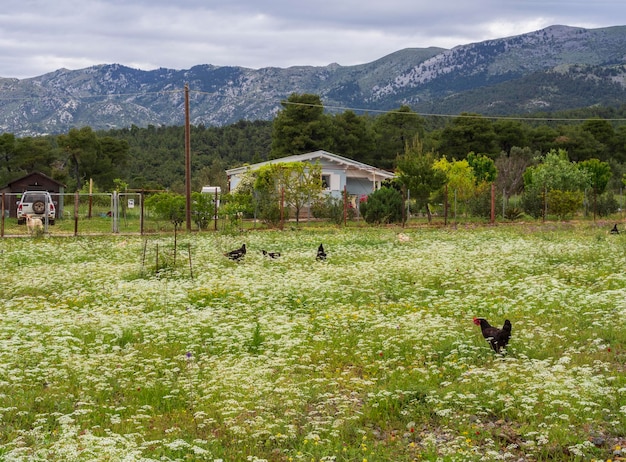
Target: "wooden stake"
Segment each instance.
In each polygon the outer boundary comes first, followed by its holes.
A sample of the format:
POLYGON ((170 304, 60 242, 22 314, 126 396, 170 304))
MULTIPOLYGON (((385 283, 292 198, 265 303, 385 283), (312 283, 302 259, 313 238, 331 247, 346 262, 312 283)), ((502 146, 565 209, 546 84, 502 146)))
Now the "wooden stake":
POLYGON ((192 259, 191 252, 191 246, 189 242, 188 244, 188 252, 189 264, 190 274, 190 278, 193 279, 192 259))

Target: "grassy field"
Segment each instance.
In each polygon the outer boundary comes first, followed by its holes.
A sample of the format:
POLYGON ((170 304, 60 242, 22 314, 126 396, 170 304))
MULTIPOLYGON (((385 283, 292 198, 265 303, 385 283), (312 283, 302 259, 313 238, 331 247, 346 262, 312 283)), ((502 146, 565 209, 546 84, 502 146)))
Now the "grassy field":
POLYGON ((172 236, 53 237, 0 239, 0 461, 409 461, 414 460, 467 461, 491 460, 536 461, 618 460, 626 454, 626 328, 626 234, 609 235, 608 228, 584 224, 519 224, 514 226, 404 229, 314 229, 248 232, 236 235, 219 233, 179 234, 176 248, 172 236), (478 315, 499 326, 509 318, 514 330, 507 353, 494 355, 471 319, 478 315), (248 253, 241 263, 229 261, 222 253, 247 243, 248 253), (315 250, 322 241, 329 256, 326 262, 315 261, 315 250), (279 260, 264 259, 261 249, 283 253, 279 260), (400 231, 409 237, 408 243, 397 238, 400 231))

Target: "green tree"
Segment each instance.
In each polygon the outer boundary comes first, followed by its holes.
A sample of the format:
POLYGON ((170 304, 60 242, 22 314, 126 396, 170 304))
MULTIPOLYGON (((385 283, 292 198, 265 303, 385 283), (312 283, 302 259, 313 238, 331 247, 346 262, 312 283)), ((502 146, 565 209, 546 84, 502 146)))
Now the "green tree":
POLYGON ((15 136, 9 133, 0 134, 0 184, 3 185, 13 179, 13 175, 19 170, 19 161, 16 152, 16 145, 15 136))
POLYGON ((204 186, 216 186, 220 187, 222 191, 226 191, 228 188, 228 178, 226 174, 226 164, 220 159, 213 159, 209 165, 201 168, 194 176, 191 183, 194 185, 194 189, 199 190, 204 186))
POLYGON ((448 193, 455 195, 456 199, 464 204, 466 210, 467 202, 476 194, 476 178, 472 169, 467 160, 454 161, 449 162, 444 156, 435 162, 434 168, 443 172, 446 176, 446 183, 448 187, 448 193))
POLYGON ((332 133, 332 125, 330 117, 324 114, 324 109, 319 96, 310 94, 300 94, 292 93, 287 100, 281 102, 283 109, 278 113, 273 122, 272 139, 270 158, 274 159, 319 150, 330 150, 333 144, 332 133))
POLYGON ((553 149, 540 159, 539 165, 529 167, 524 174, 525 189, 532 187, 547 188, 548 190, 557 189, 563 191, 583 191, 588 185, 588 181, 587 174, 574 163, 570 161, 567 153, 564 149, 555 150, 553 149))
POLYGON ((243 217, 256 217, 257 207, 255 199, 257 191, 253 190, 256 178, 253 171, 249 170, 241 175, 240 180, 236 187, 227 194, 223 194, 220 203, 220 207, 218 212, 221 217, 228 219, 233 227, 237 227, 243 217))
POLYGON ((184 195, 169 193, 157 193, 146 198, 145 203, 145 207, 157 214, 161 218, 169 221, 174 224, 175 230, 179 228, 186 219, 186 199, 184 195))
POLYGON ((89 127, 84 127, 80 129, 72 128, 67 135, 58 135, 57 142, 60 148, 67 155, 70 174, 75 182, 75 190, 80 190, 83 182, 91 178, 103 189, 113 187, 113 179, 120 176, 124 169, 129 150, 127 142, 114 139, 110 137, 98 138, 97 134, 89 127))
POLYGON ((512 120, 498 120, 493 123, 493 128, 495 135, 495 139, 500 151, 504 152, 507 156, 510 155, 512 149, 515 147, 521 148, 527 146, 528 134, 528 129, 525 125, 518 121, 512 120))
MULTIPOLYGON (((564 192, 583 192, 589 184, 588 174, 574 163, 570 161, 567 152, 561 149, 559 150, 552 150, 542 157, 539 164, 527 168, 524 174, 524 191, 522 203, 527 212, 536 217, 540 216, 544 213, 546 204, 549 208, 548 194, 554 190, 564 192)), ((574 211, 565 211, 563 204, 577 205, 575 200, 569 200, 576 195, 560 195, 556 193, 552 195, 558 199, 553 200, 552 205, 558 203, 558 212, 561 217, 574 211)))
POLYGON ((531 128, 528 135, 528 145, 533 152, 547 152, 556 147, 556 139, 558 136, 558 132, 553 128, 547 125, 541 125, 535 128, 531 128))
POLYGON ((91 171, 87 172, 100 187, 107 190, 114 186, 114 180, 125 173, 129 151, 129 144, 124 140, 118 140, 109 136, 98 138, 100 150, 91 171))
POLYGON ((204 194, 200 192, 193 192, 191 196, 192 202, 192 218, 198 229, 207 229, 215 213, 215 198, 213 194, 204 194))
POLYGON ((404 153, 407 143, 410 143, 417 135, 420 139, 424 139, 424 123, 422 118, 414 112, 407 106, 401 106, 400 108, 389 112, 376 118, 373 127, 376 146, 376 150, 370 154, 367 163, 381 168, 390 170, 394 168, 394 164, 398 156, 404 153))
POLYGON ((614 145, 615 141, 615 136, 616 134, 614 128, 608 120, 599 118, 592 118, 594 119, 589 119, 583 122, 581 128, 589 133, 600 143, 608 148, 614 145))
POLYGON ((51 176, 56 179, 62 179, 65 173, 59 163, 58 153, 52 145, 50 137, 41 137, 37 138, 27 137, 17 139, 15 147, 21 169, 28 173, 38 171, 51 176))
POLYGON ((602 194, 605 190, 612 175, 611 167, 607 162, 603 162, 597 159, 589 159, 578 164, 578 167, 585 172, 591 187, 596 194, 602 194))
POLYGON ((0 185, 3 185, 21 176, 37 171, 53 177, 62 181, 63 179, 56 169, 59 167, 54 147, 52 146, 50 137, 34 137, 16 138, 13 134, 7 133, 3 133, 0 137, 0 185))
POLYGON ((75 189, 80 190, 84 181, 89 179, 89 174, 99 155, 100 147, 96 135, 89 126, 81 129, 72 128, 67 135, 58 135, 58 143, 63 151, 67 154, 70 173, 75 183, 75 189))
POLYGON ((614 139, 612 157, 613 161, 621 163, 626 163, 626 125, 622 125, 616 130, 614 139))
POLYGON ((430 224, 432 217, 429 202, 432 193, 438 190, 445 184, 446 178, 445 173, 440 170, 433 168, 435 160, 435 154, 432 152, 424 152, 423 145, 419 137, 415 137, 410 145, 406 145, 404 154, 398 157, 397 164, 397 178, 410 193, 410 197, 416 201, 417 210, 425 209, 430 224))
POLYGON ((584 130, 581 125, 569 125, 560 127, 559 132, 560 132, 555 141, 555 145, 558 149, 567 150, 570 160, 577 162, 596 157, 600 157, 604 160, 608 154, 608 148, 596 139, 591 132, 584 130))
POLYGON ((578 164, 578 167, 585 172, 592 190, 593 200, 593 213, 595 218, 597 211, 597 197, 604 193, 610 179, 611 179, 612 173, 610 165, 597 159, 589 159, 578 164))
POLYGON ((469 152, 477 152, 484 153, 490 157, 494 157, 500 152, 497 142, 496 134, 491 121, 479 115, 465 113, 455 119, 442 130, 441 141, 438 151, 452 158, 461 159, 465 159, 469 152))
POLYGON ((374 146, 374 137, 371 125, 365 117, 356 115, 353 111, 348 110, 333 117, 334 144, 332 148, 335 153, 362 162, 371 162, 372 159, 368 159, 368 155, 375 151, 374 146))
POLYGON ((313 164, 306 162, 296 162, 286 163, 280 162, 265 166, 258 170, 257 175, 257 183, 254 185, 264 190, 268 191, 273 188, 277 196, 281 196, 284 191, 284 200, 286 205, 290 206, 294 209, 296 218, 296 223, 299 223, 299 215, 303 207, 317 197, 322 192, 321 169, 321 165, 318 163, 313 164))
POLYGON ((254 173, 254 196, 256 207, 258 211, 258 215, 266 224, 275 225, 279 223, 281 215, 281 204, 280 206, 281 195, 274 172, 269 164, 266 168, 262 167, 254 173))
POLYGON ((475 154, 473 151, 467 154, 467 160, 474 173, 476 184, 485 183, 491 183, 495 181, 497 176, 497 169, 493 160, 485 155, 475 154))

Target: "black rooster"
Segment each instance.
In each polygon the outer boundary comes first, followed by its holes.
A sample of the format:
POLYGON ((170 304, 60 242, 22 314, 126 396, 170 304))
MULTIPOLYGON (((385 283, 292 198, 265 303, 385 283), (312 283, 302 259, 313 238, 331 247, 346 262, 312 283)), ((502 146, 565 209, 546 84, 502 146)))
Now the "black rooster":
POLYGON ((320 261, 325 260, 326 260, 327 255, 325 251, 324 252, 323 244, 320 244, 317 251, 316 260, 320 261))
POLYGON ((611 228, 610 234, 619 234, 619 231, 617 227, 617 225, 616 223, 612 229, 611 228))
POLYGON ((263 255, 273 259, 279 258, 281 256, 280 252, 269 252, 265 250, 262 250, 263 255))
POLYGON ((488 321, 483 318, 479 318, 473 317, 473 323, 481 327, 482 335, 490 344, 492 348, 496 353, 500 353, 502 348, 506 347, 510 339, 512 326, 510 321, 507 319, 501 329, 490 325, 488 321))
POLYGON ((239 261, 245 256, 246 252, 246 247, 245 243, 238 249, 236 249, 229 252, 224 253, 224 257, 225 256, 234 261, 239 261))

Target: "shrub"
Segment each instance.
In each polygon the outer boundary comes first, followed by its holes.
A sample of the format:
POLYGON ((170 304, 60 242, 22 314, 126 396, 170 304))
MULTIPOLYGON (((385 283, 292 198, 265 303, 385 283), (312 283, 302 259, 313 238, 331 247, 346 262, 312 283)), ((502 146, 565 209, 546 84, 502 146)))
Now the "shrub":
MULTIPOLYGON (((468 212, 472 216, 484 218, 491 218, 491 189, 488 184, 482 187, 477 189, 476 194, 468 200, 467 207, 468 212)), ((502 194, 496 194, 496 205, 502 202, 502 194)))
POLYGON ((523 209, 526 213, 534 218, 539 218, 543 216, 544 210, 544 203, 543 194, 536 189, 530 189, 525 191, 521 197, 520 204, 523 209))
POLYGON ((192 215, 194 223, 197 225, 198 229, 207 229, 215 213, 215 201, 214 197, 208 194, 203 194, 199 192, 194 192, 192 195, 192 215))
POLYGON ((175 228, 179 228, 181 224, 185 221, 186 216, 186 200, 185 196, 167 192, 165 193, 159 193, 149 196, 145 201, 145 207, 150 210, 154 211, 160 218, 170 221, 175 225, 175 228))
MULTIPOLYGON (((281 214, 279 200, 277 196, 270 194, 259 194, 257 203, 258 211, 258 217, 265 223, 272 226, 276 226, 280 222, 281 214)), ((285 220, 288 217, 288 208, 284 206, 283 211, 285 220)))
POLYGON ((374 223, 378 224, 385 223, 401 222, 402 218, 402 214, 403 200, 402 195, 398 190, 391 188, 384 187, 375 191, 369 195, 367 201, 361 203, 360 208, 361 214, 367 223, 374 223))
POLYGON ((619 203, 615 198, 613 192, 607 192, 603 194, 598 196, 597 195, 595 206, 597 214, 602 217, 606 217, 619 211, 619 203))
POLYGON ((236 192, 223 195, 218 213, 220 218, 225 219, 231 229, 236 229, 241 228, 242 217, 252 215, 253 207, 252 195, 245 193, 238 193, 236 192))
POLYGON ((505 209, 504 218, 510 221, 513 221, 518 220, 522 218, 524 214, 523 210, 517 207, 514 206, 510 206, 505 209))
MULTIPOLYGON (((342 198, 340 198, 328 195, 326 197, 319 199, 311 205, 311 212, 315 218, 328 219, 336 224, 342 224, 344 217, 344 203, 342 198)), ((347 219, 354 219, 355 215, 355 209, 350 205, 347 211, 347 219)))
POLYGON ((548 192, 547 202, 548 200, 548 212, 557 215, 559 219, 563 219, 574 214, 582 207, 583 201, 583 193, 580 191, 563 191, 555 189, 548 192))

